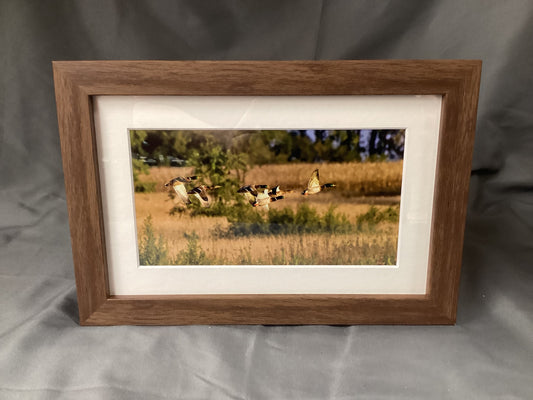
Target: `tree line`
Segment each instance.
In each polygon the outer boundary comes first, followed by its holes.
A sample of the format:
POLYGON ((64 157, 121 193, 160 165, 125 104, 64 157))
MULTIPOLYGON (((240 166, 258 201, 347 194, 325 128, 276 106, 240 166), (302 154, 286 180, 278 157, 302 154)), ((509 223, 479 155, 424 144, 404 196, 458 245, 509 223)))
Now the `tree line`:
POLYGON ((293 162, 337 162, 397 160, 403 158, 405 135, 405 130, 395 130, 386 130, 134 130, 130 132, 131 145, 133 157, 153 165, 185 164, 197 152, 208 152, 216 146, 226 152, 239 156, 241 160, 249 166, 293 162))

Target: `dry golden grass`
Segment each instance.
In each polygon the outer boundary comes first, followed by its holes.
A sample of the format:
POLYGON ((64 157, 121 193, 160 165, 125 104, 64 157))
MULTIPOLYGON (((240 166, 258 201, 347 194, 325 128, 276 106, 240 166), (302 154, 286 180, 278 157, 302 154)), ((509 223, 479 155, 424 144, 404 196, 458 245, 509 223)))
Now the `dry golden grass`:
MULTIPOLYGON (((228 223, 225 217, 192 217, 187 213, 170 216, 169 211, 175 204, 168 196, 164 183, 177 176, 195 175, 192 167, 151 167, 149 175, 140 175, 140 180, 146 182, 156 182, 156 193, 135 193, 138 235, 141 236, 145 218, 150 214, 155 232, 164 237, 168 245, 169 257, 174 258, 188 246, 184 233, 197 232, 199 244, 209 259, 218 264, 297 264, 301 263, 324 264, 389 264, 395 262, 398 223, 381 222, 376 230, 347 235, 315 234, 280 236, 254 236, 238 238, 215 238, 212 233, 215 227, 227 228, 228 223)), ((367 212, 372 204, 380 209, 399 204, 403 162, 373 163, 327 163, 323 164, 297 163, 253 167, 245 176, 244 184, 265 184, 271 187, 278 185, 284 190, 291 190, 283 200, 270 204, 271 208, 281 209, 288 206, 295 211, 300 204, 307 203, 323 215, 333 203, 337 206, 336 212, 345 214, 353 225, 358 216, 367 212), (335 183, 336 187, 312 196, 301 196, 314 169, 319 169, 321 183, 335 183)))
POLYGON ((315 169, 319 169, 321 184, 332 183, 336 185, 336 191, 345 196, 393 194, 400 194, 403 162, 398 162, 360 163, 356 162, 348 163, 332 163, 316 164, 302 163, 259 166, 252 169, 246 175, 246 181, 250 183, 268 184, 270 186, 281 185, 282 188, 293 189, 300 192, 306 187, 311 174, 315 169))
MULTIPOLYGON (((266 184, 272 187, 279 185, 284 189, 291 189, 300 194, 305 187, 314 169, 319 169, 321 183, 333 183, 337 185, 335 192, 345 197, 360 196, 400 195, 403 161, 392 162, 360 163, 356 162, 346 163, 325 163, 321 164, 305 163, 298 163, 257 166, 248 171, 244 179, 246 184, 266 184)), ((140 175, 139 180, 145 182, 157 182, 156 190, 161 192, 166 190, 164 183, 177 176, 188 176, 194 174, 194 167, 151 167, 149 175, 140 175)))
MULTIPOLYGON (((394 263, 396 250, 398 223, 382 222, 376 231, 345 235, 315 234, 280 236, 255 236, 243 238, 217 238, 212 235, 212 231, 217 225, 223 228, 227 227, 228 223, 225 217, 192 217, 188 214, 181 214, 170 216, 168 212, 175 203, 164 193, 137 193, 135 197, 137 218, 137 227, 138 237, 142 235, 143 226, 146 216, 151 215, 154 228, 157 234, 163 236, 168 244, 169 256, 173 259, 188 246, 183 234, 195 232, 199 237, 199 243, 208 258, 219 264, 292 264, 303 263, 324 264, 386 264, 394 263), (305 258, 305 262, 298 261, 305 258)), ((282 208, 288 205, 295 208, 300 201, 307 201, 321 213, 326 211, 330 203, 324 199, 332 197, 333 193, 323 193, 319 195, 306 197, 299 195, 271 204, 273 208, 282 208)), ((337 210, 347 215, 353 224, 358 216, 368 211, 369 204, 362 204, 355 199, 347 199, 339 204, 337 210)), ((379 210, 387 207, 378 205, 379 210)))
POLYGON ((156 192, 166 192, 167 188, 163 185, 170 180, 178 176, 190 176, 194 174, 194 167, 151 167, 149 170, 149 174, 139 174, 139 182, 156 182, 156 192))

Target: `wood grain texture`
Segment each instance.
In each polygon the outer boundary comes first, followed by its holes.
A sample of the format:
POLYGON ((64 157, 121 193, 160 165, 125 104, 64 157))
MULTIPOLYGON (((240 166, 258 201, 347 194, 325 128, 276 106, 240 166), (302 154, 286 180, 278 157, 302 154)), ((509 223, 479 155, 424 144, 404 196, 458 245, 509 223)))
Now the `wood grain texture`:
POLYGON ((455 322, 470 169, 473 146, 481 68, 481 61, 461 60, 408 61, 393 60, 389 61, 295 61, 275 62, 225 61, 69 61, 53 63, 58 113, 81 325, 146 324, 154 325, 177 324, 451 324, 455 322), (222 96, 313 95, 422 95, 426 94, 443 95, 428 273, 427 294, 422 296, 404 295, 203 295, 147 296, 109 296, 104 228, 94 132, 91 95, 218 95, 222 96))
POLYGON ((93 125, 91 101, 87 94, 71 80, 67 79, 61 74, 54 71, 56 97, 64 174, 75 272, 80 321, 84 321, 105 302, 108 296, 107 270, 103 218, 96 153, 96 145, 93 125))

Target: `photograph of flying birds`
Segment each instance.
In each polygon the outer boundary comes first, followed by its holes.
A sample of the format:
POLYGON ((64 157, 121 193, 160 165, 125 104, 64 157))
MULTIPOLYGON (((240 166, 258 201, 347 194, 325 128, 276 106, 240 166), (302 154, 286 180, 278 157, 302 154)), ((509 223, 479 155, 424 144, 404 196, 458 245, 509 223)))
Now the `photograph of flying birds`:
MULTIPOLYGON (((214 199, 207 193, 221 186, 208 186, 204 185, 196 186, 191 189, 187 189, 186 184, 193 182, 197 179, 197 176, 192 176, 186 177, 178 176, 165 183, 165 187, 172 187, 176 193, 178 199, 186 205, 191 204, 190 195, 196 197, 202 207, 210 207, 214 199)), ((291 193, 295 191, 291 189, 282 190, 279 184, 272 188, 267 185, 261 184, 259 185, 247 185, 240 187, 237 193, 241 193, 251 206, 255 207, 259 207, 265 210, 269 209, 268 205, 272 202, 284 199, 284 193, 291 193)), ((315 169, 311 175, 307 184, 301 194, 306 196, 316 194, 327 188, 333 188, 337 185, 333 183, 320 184, 319 177, 319 170, 315 169)))
POLYGON ((405 129, 373 130, 368 129, 348 130, 307 129, 303 130, 130 130, 139 256, 139 265, 394 265, 396 261, 405 129))

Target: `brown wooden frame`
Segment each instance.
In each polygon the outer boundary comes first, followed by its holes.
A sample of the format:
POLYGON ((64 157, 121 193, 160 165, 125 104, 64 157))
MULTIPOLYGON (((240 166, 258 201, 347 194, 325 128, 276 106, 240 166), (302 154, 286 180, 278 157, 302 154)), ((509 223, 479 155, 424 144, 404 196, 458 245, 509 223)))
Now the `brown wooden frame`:
POLYGON ((193 324, 449 324, 455 323, 468 189, 472 155, 481 69, 481 61, 459 60, 399 61, 306 61, 266 62, 230 61, 59 61, 53 63, 58 116, 79 308, 80 325, 144 324, 148 325, 193 324), (113 296, 109 295, 103 217, 93 118, 92 95, 207 95, 240 96, 295 95, 443 95, 442 112, 436 175, 428 271, 427 293, 423 295, 302 295, 298 294, 278 295, 193 295, 113 296))

